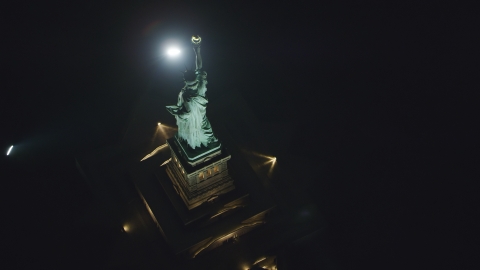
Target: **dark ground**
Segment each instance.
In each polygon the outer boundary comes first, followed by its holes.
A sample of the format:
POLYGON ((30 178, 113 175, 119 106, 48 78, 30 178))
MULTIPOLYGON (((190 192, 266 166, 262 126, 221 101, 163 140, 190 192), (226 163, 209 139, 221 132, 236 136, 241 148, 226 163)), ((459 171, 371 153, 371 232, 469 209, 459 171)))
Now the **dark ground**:
MULTIPOLYGON (((200 34, 204 39, 203 54, 211 88, 232 88, 240 91, 260 120, 267 122, 285 122, 302 144, 295 141, 285 144, 285 154, 310 160, 315 168, 305 168, 309 176, 320 171, 323 177, 306 188, 315 199, 318 210, 326 219, 330 227, 321 243, 307 245, 291 251, 286 257, 299 264, 308 265, 322 252, 340 269, 365 268, 429 268, 432 264, 458 269, 473 269, 478 240, 473 237, 474 220, 478 219, 478 198, 473 187, 478 178, 473 169, 478 163, 478 140, 474 85, 478 72, 479 58, 474 52, 478 43, 473 7, 466 4, 398 4, 343 2, 310 5, 287 1, 269 5, 240 3, 152 2, 121 4, 116 1, 6 4, 2 9, 2 96, 0 100, 2 124, 2 146, 6 151, 11 144, 16 145, 10 157, 2 156, 3 238, 8 264, 26 268, 47 264, 51 268, 80 265, 93 266, 104 265, 107 256, 116 246, 119 237, 92 212, 101 204, 76 170, 74 158, 80 152, 120 144, 127 119, 135 101, 148 89, 179 89, 183 62, 159 58, 159 46, 171 37, 188 44, 190 34, 200 34)), ((212 92, 211 101, 221 102, 212 92)))

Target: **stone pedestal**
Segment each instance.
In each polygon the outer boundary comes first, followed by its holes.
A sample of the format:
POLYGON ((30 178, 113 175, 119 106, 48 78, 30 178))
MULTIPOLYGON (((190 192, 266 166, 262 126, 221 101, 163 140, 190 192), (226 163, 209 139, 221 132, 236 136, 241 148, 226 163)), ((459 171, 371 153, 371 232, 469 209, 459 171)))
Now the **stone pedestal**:
POLYGON ((262 182, 229 136, 225 134, 222 144, 218 144, 221 151, 212 151, 208 154, 200 157, 204 161, 193 167, 183 156, 175 136, 167 140, 171 152, 162 152, 144 161, 135 163, 129 170, 129 175, 135 186, 136 190, 155 224, 174 254, 184 258, 193 258, 212 249, 232 242, 243 235, 267 222, 269 214, 276 207, 267 191, 263 188, 262 182), (202 172, 207 174, 206 180, 200 181, 198 175, 202 172), (158 166, 170 158, 166 166, 158 166), (212 175, 208 177, 208 169, 213 170, 212 175), (218 166, 218 173, 214 174, 215 166, 218 166))
POLYGON ((195 149, 191 149, 183 142, 175 136, 167 141, 171 151, 171 160, 167 165, 166 171, 176 191, 183 201, 188 209, 190 210, 210 201, 215 200, 219 196, 235 189, 233 181, 228 172, 227 162, 231 157, 222 146, 220 142, 216 142, 208 147, 202 147, 195 149))

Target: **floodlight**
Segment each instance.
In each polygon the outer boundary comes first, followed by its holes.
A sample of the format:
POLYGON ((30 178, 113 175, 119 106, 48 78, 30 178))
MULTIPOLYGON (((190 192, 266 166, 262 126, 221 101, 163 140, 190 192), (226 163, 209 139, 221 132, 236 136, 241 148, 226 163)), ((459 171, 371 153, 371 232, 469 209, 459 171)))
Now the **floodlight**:
POLYGON ((177 48, 171 47, 173 48, 169 48, 167 51, 167 54, 172 57, 175 56, 179 55, 182 52, 177 48))

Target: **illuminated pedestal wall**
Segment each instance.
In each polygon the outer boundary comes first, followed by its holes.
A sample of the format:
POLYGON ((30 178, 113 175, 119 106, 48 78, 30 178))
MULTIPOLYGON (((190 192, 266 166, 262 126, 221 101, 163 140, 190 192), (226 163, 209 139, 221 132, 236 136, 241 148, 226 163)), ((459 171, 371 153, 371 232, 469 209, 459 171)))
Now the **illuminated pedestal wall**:
POLYGON ((213 152, 209 153, 208 157, 201 163, 195 163, 195 166, 190 165, 193 163, 187 161, 183 152, 176 139, 172 139, 166 140, 171 150, 171 160, 167 165, 166 171, 176 191, 180 196, 189 210, 199 206, 208 201, 214 200, 221 195, 235 189, 233 181, 228 172, 227 162, 232 157, 220 148, 213 152))
POLYGON ((230 136, 226 136, 225 145, 211 151, 206 155, 201 155, 201 163, 196 159, 186 161, 174 137, 167 140, 171 152, 163 152, 133 166, 129 170, 129 174, 139 195, 157 227, 174 254, 184 258, 193 258, 214 248, 230 242, 253 229, 265 223, 267 214, 276 207, 269 194, 265 190, 255 172, 241 153, 238 147, 229 140, 230 136), (158 166, 167 159, 171 159, 165 166, 158 166))

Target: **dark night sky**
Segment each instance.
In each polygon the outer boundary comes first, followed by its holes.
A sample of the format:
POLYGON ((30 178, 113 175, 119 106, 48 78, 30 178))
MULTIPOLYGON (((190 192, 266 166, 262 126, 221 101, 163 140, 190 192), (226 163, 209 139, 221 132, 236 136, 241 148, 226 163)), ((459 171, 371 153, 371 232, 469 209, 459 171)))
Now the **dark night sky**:
POLYGON ((85 149, 93 149, 116 143, 135 100, 152 84, 176 76, 182 65, 158 58, 159 46, 168 38, 187 41, 192 34, 199 34, 205 39, 204 52, 209 61, 206 67, 210 74, 218 74, 218 83, 238 89, 262 121, 286 121, 303 144, 308 141, 308 147, 298 147, 298 143, 289 144, 289 153, 314 159, 323 164, 329 180, 320 187, 331 190, 331 197, 317 203, 333 228, 331 239, 334 260, 347 267, 346 260, 363 264, 375 260, 413 262, 410 253, 419 253, 428 261, 440 261, 444 252, 451 257, 450 263, 467 266, 473 251, 466 248, 472 242, 467 226, 479 214, 466 206, 479 204, 470 187, 476 178, 470 171, 478 157, 478 137, 471 125, 476 125, 473 81, 478 75, 478 58, 474 52, 478 43, 478 31, 474 31, 473 7, 455 2, 448 4, 399 4, 343 2, 309 4, 296 1, 279 1, 272 5, 224 1, 208 4, 191 1, 137 1, 47 2, 32 1, 2 7, 2 95, 0 99, 2 126, 1 150, 12 144, 19 145, 18 155, 2 159, 7 175, 1 178, 6 219, 10 225, 6 235, 13 236, 11 258, 22 260, 35 260, 29 254, 42 244, 26 248, 27 243, 45 240, 35 234, 39 231, 53 235, 68 228, 68 224, 92 196, 74 168, 74 155, 85 149), (366 237, 362 231, 349 223, 355 212, 366 214, 383 234, 379 244, 353 245, 350 240, 366 237), (392 206, 394 226, 383 226, 373 209, 382 204, 392 206))

